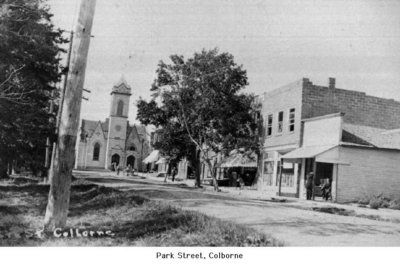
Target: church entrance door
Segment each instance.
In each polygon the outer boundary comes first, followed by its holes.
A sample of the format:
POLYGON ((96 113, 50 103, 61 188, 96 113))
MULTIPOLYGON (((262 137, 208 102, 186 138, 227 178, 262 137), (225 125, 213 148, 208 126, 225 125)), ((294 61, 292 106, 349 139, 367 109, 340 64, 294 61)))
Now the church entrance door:
POLYGON ((129 165, 131 165, 132 168, 136 167, 134 166, 135 164, 135 157, 131 155, 131 157, 130 155, 127 159, 127 164, 126 162, 127 167, 129 165))
POLYGON ((115 163, 117 167, 119 165, 120 161, 120 156, 118 154, 114 154, 113 156, 112 154, 111 163, 112 168, 113 172, 115 170, 113 166, 113 163, 115 163))

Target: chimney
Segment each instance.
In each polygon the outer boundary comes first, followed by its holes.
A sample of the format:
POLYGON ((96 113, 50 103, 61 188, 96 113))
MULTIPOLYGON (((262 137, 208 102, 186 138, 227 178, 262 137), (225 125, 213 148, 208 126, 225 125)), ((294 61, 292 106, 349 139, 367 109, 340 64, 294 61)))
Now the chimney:
POLYGON ((310 84, 310 80, 308 78, 304 78, 303 77, 302 82, 303 87, 305 87, 309 85, 310 84))
POLYGON ((329 88, 330 90, 334 90, 335 88, 335 78, 329 78, 329 88))

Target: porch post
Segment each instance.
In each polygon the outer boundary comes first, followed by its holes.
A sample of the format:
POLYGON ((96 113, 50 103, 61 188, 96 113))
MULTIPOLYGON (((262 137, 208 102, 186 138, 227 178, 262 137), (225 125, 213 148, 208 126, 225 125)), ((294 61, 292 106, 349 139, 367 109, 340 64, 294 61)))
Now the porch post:
POLYGON ((281 196, 281 191, 282 175, 283 163, 283 159, 281 158, 279 163, 280 165, 280 170, 279 181, 279 185, 278 196, 281 196))
POLYGON ((315 200, 315 187, 316 175, 316 171, 317 167, 316 160, 317 159, 313 158, 313 174, 312 189, 312 200, 315 200))
POLYGON ((299 179, 300 179, 299 182, 300 186, 299 187, 299 198, 301 199, 305 199, 305 187, 306 169, 306 159, 302 158, 304 159, 301 159, 301 169, 299 179))

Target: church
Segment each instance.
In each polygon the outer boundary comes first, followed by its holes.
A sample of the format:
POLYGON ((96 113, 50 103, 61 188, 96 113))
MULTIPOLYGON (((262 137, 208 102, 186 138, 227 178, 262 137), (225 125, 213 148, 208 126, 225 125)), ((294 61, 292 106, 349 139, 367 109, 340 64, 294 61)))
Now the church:
POLYGON ((113 86, 111 94, 110 116, 103 121, 95 121, 82 119, 76 151, 75 169, 113 169, 112 163, 116 163, 123 169, 129 165, 137 171, 143 171, 145 167, 142 161, 149 155, 150 145, 148 136, 145 126, 139 125, 129 125, 128 116, 131 92, 131 88, 123 77, 113 86))

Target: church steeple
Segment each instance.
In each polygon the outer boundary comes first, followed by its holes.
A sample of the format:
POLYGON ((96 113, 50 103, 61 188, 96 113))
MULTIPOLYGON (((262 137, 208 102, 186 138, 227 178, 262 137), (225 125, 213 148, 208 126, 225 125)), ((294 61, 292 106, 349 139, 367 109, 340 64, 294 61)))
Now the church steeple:
POLYGON ((111 92, 111 96, 113 94, 120 94, 131 95, 131 87, 130 87, 125 79, 124 75, 122 75, 118 82, 115 84, 114 85, 111 92))
POLYGON ((111 91, 111 101, 109 123, 107 138, 108 144, 107 142, 105 165, 106 169, 111 168, 111 163, 117 161, 124 165, 126 155, 124 152, 126 145, 126 140, 128 121, 129 107, 131 92, 131 88, 128 84, 123 76, 121 76, 120 80, 114 85, 111 91))
POLYGON ((120 79, 113 87, 111 93, 111 101, 110 116, 113 117, 123 117, 127 118, 128 117, 129 105, 129 101, 131 94, 131 88, 126 81, 123 75, 122 75, 120 79))

